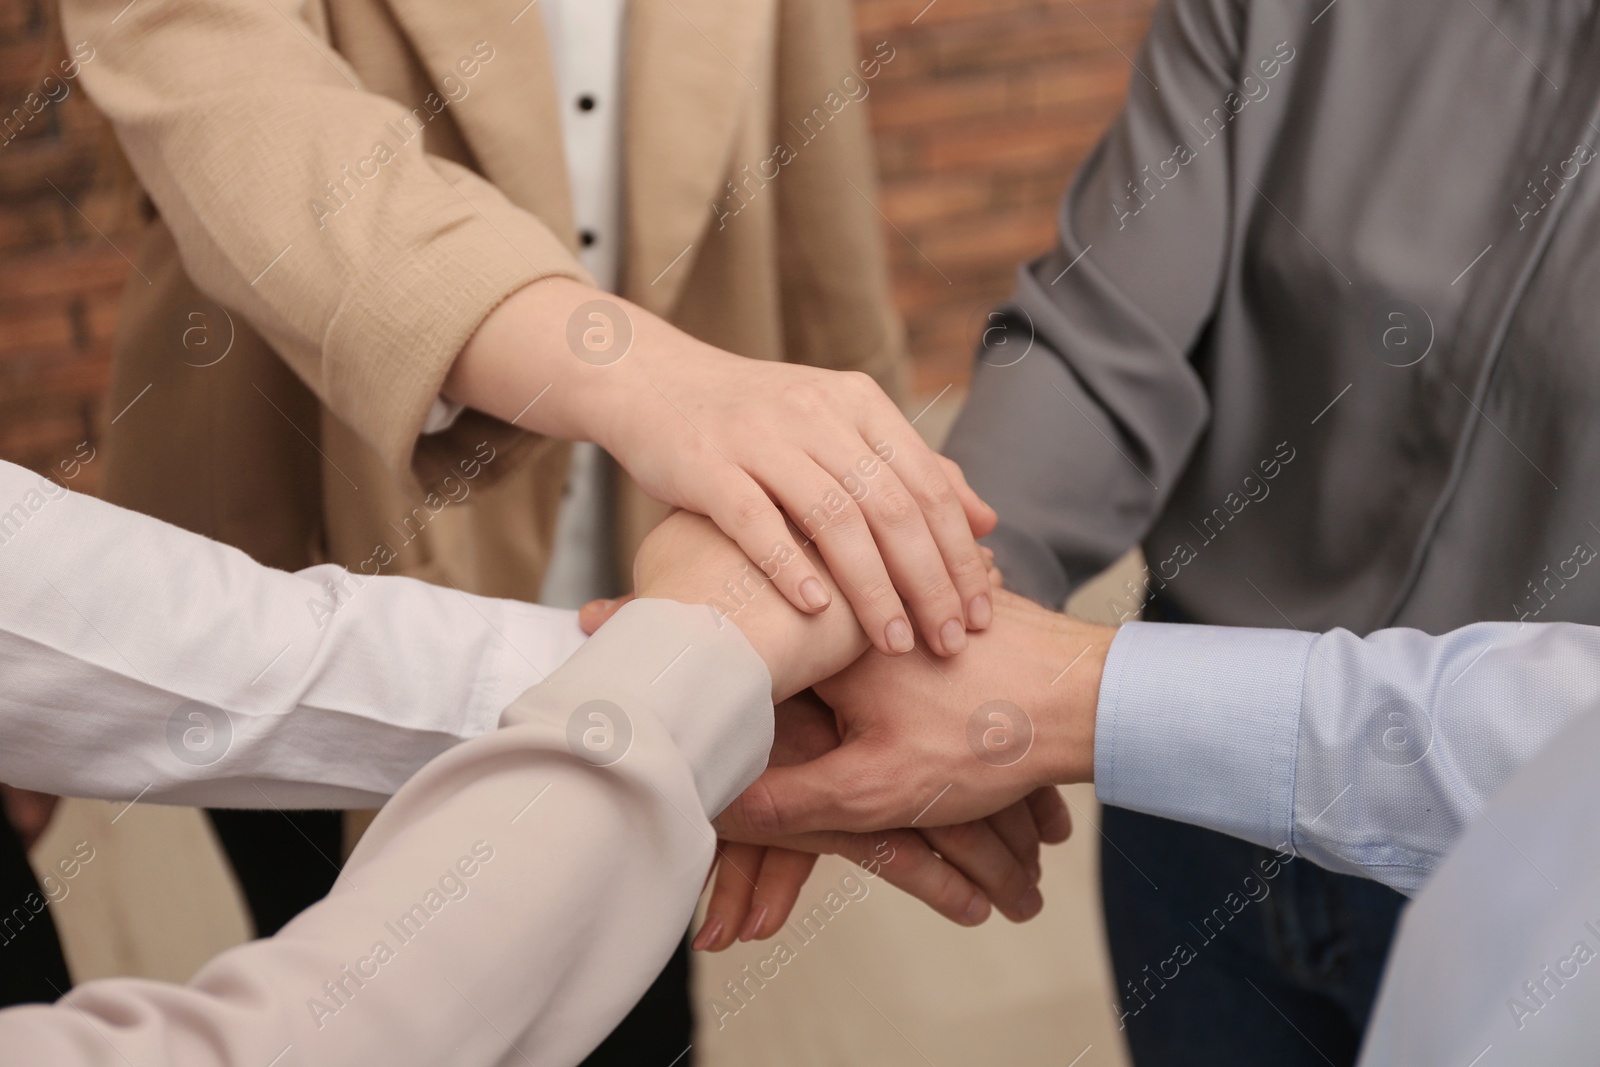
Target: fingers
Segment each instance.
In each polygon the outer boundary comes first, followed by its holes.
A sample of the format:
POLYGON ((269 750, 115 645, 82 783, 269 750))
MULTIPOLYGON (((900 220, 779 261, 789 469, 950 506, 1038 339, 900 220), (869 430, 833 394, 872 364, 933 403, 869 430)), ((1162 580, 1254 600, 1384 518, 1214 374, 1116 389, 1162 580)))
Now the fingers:
POLYGON ((946 860, 980 888, 985 895, 1008 918, 1016 922, 1026 921, 1039 913, 1043 906, 1043 898, 1030 871, 1026 869, 988 821, 980 820, 959 825, 924 829, 921 834, 946 860))
POLYGON ((1073 831, 1070 811, 1064 798, 1055 786, 1046 786, 1036 790, 1025 798, 1039 832, 1041 840, 1050 844, 1058 844, 1067 840, 1073 831))
POLYGON ((859 743, 846 744, 802 765, 787 767, 772 766, 713 821, 721 835, 737 841, 768 842, 784 836, 833 830, 872 832, 905 820, 879 808, 874 798, 861 795, 866 788, 859 783, 873 781, 868 760, 859 743))
MULTIPOLYGON (((971 578, 965 584, 986 595, 988 589, 985 568, 963 517, 957 519, 971 552, 958 561, 964 572, 952 567, 953 557, 942 549, 938 532, 929 525, 942 517, 931 513, 896 470, 873 455, 866 461, 846 447, 814 453, 823 470, 837 473, 852 507, 864 518, 867 538, 858 537, 858 527, 835 522, 808 529, 837 578, 842 567, 862 569, 873 582, 882 570, 902 596, 926 643, 937 654, 952 655, 965 649, 967 642, 962 577, 971 578)), ((941 480, 943 499, 953 500, 951 490, 929 455, 928 467, 941 480)), ((848 574, 840 581, 848 596, 856 576, 848 574)), ((874 611, 886 611, 870 594, 867 599, 874 611)), ((861 585, 863 592, 871 592, 871 585, 861 585)), ((893 651, 909 650, 893 644, 893 651)))
MULTIPOLYGON (((907 592, 917 618, 936 614, 943 608, 944 576, 953 585, 958 604, 955 617, 971 629, 986 629, 993 617, 987 570, 979 553, 973 530, 960 495, 948 474, 949 468, 907 426, 903 435, 890 435, 893 451, 888 465, 912 500, 911 513, 922 519, 942 561, 942 570, 924 569, 913 572, 899 588, 907 592)), ((944 632, 923 627, 923 632, 934 649, 948 655, 965 647, 965 638, 942 641, 933 635, 944 632)), ((870 496, 866 510, 871 513, 870 496)), ((911 522, 903 522, 910 532, 911 522)), ((961 485, 966 483, 956 472, 961 485)))
POLYGON ((818 858, 816 854, 779 847, 769 847, 762 865, 760 877, 751 900, 749 914, 739 931, 739 941, 762 940, 775 934, 787 920, 818 858))
POLYGON ((1018 802, 988 817, 987 822, 1026 871, 1033 882, 1037 883, 1041 875, 1040 856, 1041 836, 1031 811, 1025 801, 1018 802))
POLYGON ((623 606, 634 598, 629 594, 615 599, 597 599, 584 604, 579 611, 580 626, 584 633, 591 636, 623 606))
POLYGON ((691 945, 695 951, 722 951, 737 941, 757 940, 772 936, 786 921, 817 860, 816 853, 723 841, 719 843, 719 865, 703 925, 691 945))
POLYGON ((691 945, 696 951, 720 951, 733 943, 750 910, 750 904, 767 850, 764 846, 718 841, 718 861, 705 921, 691 945))
POLYGON ((779 509, 757 483, 742 471, 728 471, 715 477, 706 512, 715 524, 745 552, 754 572, 742 584, 744 594, 754 593, 763 578, 770 581, 793 606, 809 614, 823 611, 832 600, 827 586, 812 561, 799 547, 779 509))
POLYGON ((809 471, 789 472, 782 485, 774 485, 772 490, 804 535, 811 540, 843 592, 872 643, 883 653, 896 656, 914 648, 914 633, 886 561, 880 537, 859 504, 829 472, 808 457, 809 471))
POLYGON ((921 901, 942 916, 962 926, 978 926, 988 919, 993 906, 979 886, 964 875, 957 867, 938 855, 925 839, 914 831, 894 830, 881 833, 845 835, 838 851, 867 871, 881 876, 885 881, 921 901))
POLYGON ((945 456, 937 455, 937 459, 956 493, 973 535, 980 538, 992 533, 998 523, 998 514, 972 490, 959 465, 945 456))

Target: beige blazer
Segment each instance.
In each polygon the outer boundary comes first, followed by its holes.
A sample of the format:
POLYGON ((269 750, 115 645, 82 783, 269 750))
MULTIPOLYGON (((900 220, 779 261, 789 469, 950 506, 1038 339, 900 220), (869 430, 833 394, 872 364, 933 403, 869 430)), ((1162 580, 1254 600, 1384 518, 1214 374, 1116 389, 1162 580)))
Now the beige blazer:
MULTIPOLYGON (((292 568, 322 561, 428 578, 484 594, 534 598, 547 560, 569 449, 473 411, 440 435, 418 436, 427 411, 460 347, 499 300, 540 276, 586 277, 577 259, 554 83, 541 14, 524 0, 311 0, 295 6, 244 0, 128 5, 125 0, 64 0, 66 35, 95 45, 83 82, 110 120, 153 208, 122 307, 113 375, 106 497, 243 548, 266 564, 292 568)), ((894 393, 903 375, 902 333, 891 309, 863 95, 895 60, 890 45, 858 58, 846 0, 633 0, 627 20, 622 294, 711 344, 752 357, 868 371, 894 393)), ((656 515, 633 495, 623 513, 625 557, 656 515)))

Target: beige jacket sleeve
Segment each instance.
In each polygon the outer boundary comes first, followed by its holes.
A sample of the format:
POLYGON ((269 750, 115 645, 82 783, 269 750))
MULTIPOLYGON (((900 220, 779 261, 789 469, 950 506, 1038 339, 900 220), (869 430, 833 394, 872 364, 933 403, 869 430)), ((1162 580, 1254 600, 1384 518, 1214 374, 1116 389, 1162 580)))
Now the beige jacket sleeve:
POLYGON ((776 123, 788 138, 830 99, 851 101, 828 120, 827 135, 803 146, 786 166, 778 189, 781 239, 779 245, 786 360, 807 365, 868 373, 896 402, 906 400, 910 367, 902 321, 895 310, 883 234, 885 221, 875 203, 878 192, 874 147, 868 117, 872 89, 896 53, 886 41, 860 54, 848 0, 788 0, 780 5, 780 37, 789 42, 783 56, 804 56, 804 62, 780 62, 776 123))
POLYGON ((83 85, 108 117, 135 172, 175 237, 186 271, 208 297, 243 314, 332 411, 361 435, 395 473, 410 471, 423 422, 455 357, 478 324, 500 300, 530 281, 553 274, 589 280, 575 258, 550 229, 469 169, 424 151, 425 135, 401 140, 412 109, 362 86, 349 64, 326 43, 316 3, 304 0, 198 0, 129 3, 125 0, 63 0, 63 27, 69 40, 87 42, 93 57, 82 65, 83 85), (332 182, 343 183, 354 207, 330 218, 311 209, 332 182), (345 175, 363 171, 369 180, 358 186, 345 175))
POLYGON ((505 713, 500 730, 462 745, 432 761, 384 807, 330 894, 274 937, 240 946, 211 961, 186 987, 123 978, 86 983, 53 1006, 24 1006, 0 1012, 0 1042, 8 1062, 107 1067, 158 1063, 175 1067, 290 1067, 371 1063, 392 1067, 537 1063, 549 1067, 579 1063, 642 995, 684 933, 713 855, 714 835, 708 820, 761 772, 772 740, 771 682, 765 666, 734 627, 719 628, 708 608, 641 600, 629 605, 545 682, 530 689, 505 713))

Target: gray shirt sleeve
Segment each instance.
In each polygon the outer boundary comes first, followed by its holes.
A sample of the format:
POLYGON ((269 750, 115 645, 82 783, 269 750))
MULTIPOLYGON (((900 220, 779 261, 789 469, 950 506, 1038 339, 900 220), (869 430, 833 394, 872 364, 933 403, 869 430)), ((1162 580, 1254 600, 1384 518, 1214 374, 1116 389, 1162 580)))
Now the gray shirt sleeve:
POLYGON ((1180 0, 1161 4, 1132 74, 1127 106, 1079 172, 1062 206, 1057 248, 1019 270, 1014 298, 991 318, 978 358, 971 395, 945 449, 1002 519, 992 543, 1012 588, 1050 606, 1059 606, 1073 586, 1102 569, 1144 536, 1177 481, 1210 416, 1207 393, 1187 354, 1209 323, 1230 247, 1231 130, 1203 142, 1209 103, 1224 105, 1237 86, 1242 16, 1228 0, 1180 0), (1175 153, 1175 146, 1199 143, 1192 152, 1175 153))

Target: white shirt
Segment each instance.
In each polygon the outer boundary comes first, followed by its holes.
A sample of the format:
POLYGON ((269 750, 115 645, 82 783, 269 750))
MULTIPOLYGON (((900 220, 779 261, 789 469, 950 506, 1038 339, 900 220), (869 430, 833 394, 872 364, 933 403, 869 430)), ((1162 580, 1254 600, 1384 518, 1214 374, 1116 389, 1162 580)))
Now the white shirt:
POLYGON ((574 613, 462 593, 399 577, 364 578, 330 565, 291 574, 263 568, 239 550, 78 493, 12 464, 0 462, 0 764, 0 781, 43 791, 115 799, 233 807, 357 807, 378 805, 438 752, 490 730, 511 700, 554 670, 584 641, 574 613))
MULTIPOLYGON (((578 257, 599 288, 614 292, 618 279, 622 241, 621 179, 623 71, 626 0, 540 0, 556 83, 573 215, 579 238, 578 257)), ((610 509, 612 464, 599 446, 584 441, 574 445, 550 561, 540 595, 542 603, 574 609, 593 598, 615 594, 614 521, 610 509)), ((453 424, 463 407, 438 398, 424 425, 424 433, 437 433, 453 424)))
MULTIPOLYGON (((614 292, 618 277, 621 248, 622 61, 627 0, 540 0, 550 46, 562 121, 564 150, 581 261, 601 289, 614 292)), ((563 502, 558 517, 551 560, 540 593, 541 603, 573 609, 596 597, 613 595, 620 591, 615 574, 615 523, 611 508, 612 462, 599 446, 584 441, 574 445, 563 502)))
POLYGON ((570 613, 468 596, 399 577, 376 578, 350 593, 319 628, 310 607, 345 573, 329 566, 293 575, 263 568, 235 550, 0 465, 0 780, 58 793, 221 803, 371 803, 432 754, 499 721, 501 727, 434 758, 385 805, 328 895, 276 934, 218 955, 185 986, 123 978, 86 982, 55 1003, 0 1010, 0 1060, 67 1067, 249 1067, 371 1063, 402 1067, 577 1064, 608 1034, 649 986, 683 936, 715 851, 710 819, 762 771, 772 740, 771 676, 736 627, 720 626, 708 607, 636 600, 582 646, 570 613), (210 704, 209 723, 179 716, 175 743, 170 725, 189 700, 210 704))
POLYGON ((617 283, 621 248, 622 62, 627 1, 623 0, 539 0, 550 45, 563 131, 563 145, 575 224, 579 235, 581 261, 601 289, 614 292, 617 283))

